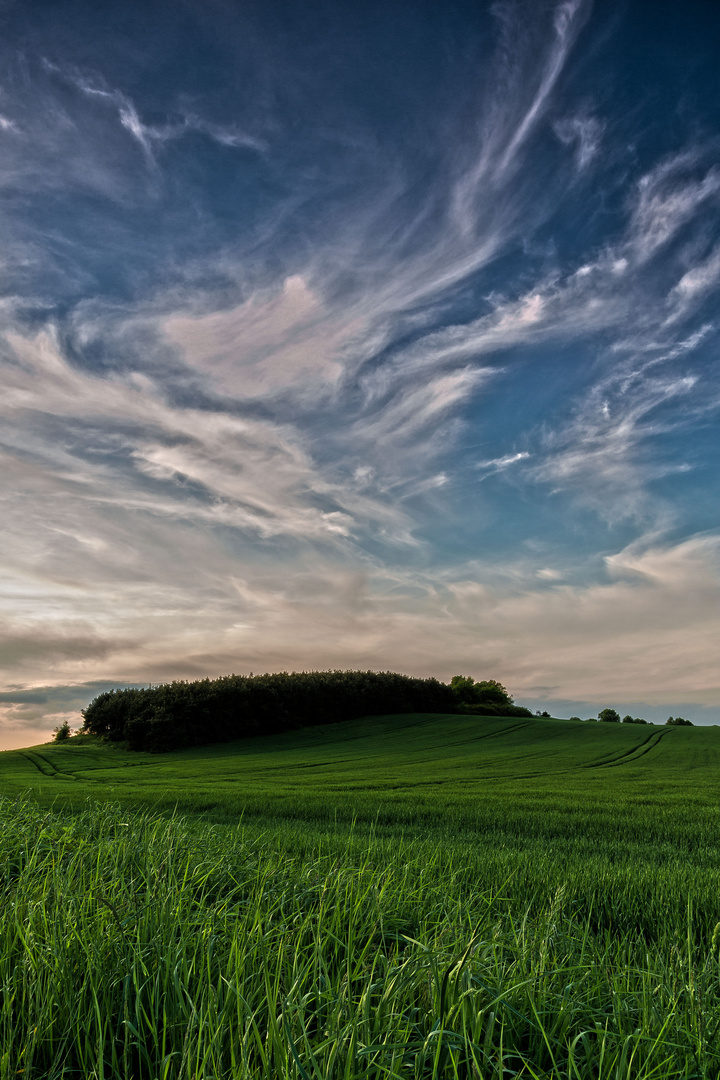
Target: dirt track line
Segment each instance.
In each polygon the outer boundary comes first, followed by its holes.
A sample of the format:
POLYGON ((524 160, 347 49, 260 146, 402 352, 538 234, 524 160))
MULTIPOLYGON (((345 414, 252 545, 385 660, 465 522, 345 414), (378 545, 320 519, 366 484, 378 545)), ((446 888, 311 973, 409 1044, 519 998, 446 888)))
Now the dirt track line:
POLYGON ((616 765, 622 765, 634 762, 658 746, 662 738, 669 733, 665 732, 660 732, 652 744, 648 741, 639 748, 640 752, 631 757, 627 757, 621 760, 609 763, 607 767, 613 767, 616 765))
POLYGON ((22 756, 27 760, 44 776, 56 776, 57 772, 52 765, 39 755, 33 752, 21 751, 22 756))
POLYGON ((645 755, 657 746, 667 732, 662 731, 658 733, 652 733, 649 737, 632 749, 617 757, 608 761, 599 763, 598 765, 587 767, 602 768, 614 767, 630 763, 645 755))
POLYGON ((525 728, 531 725, 527 722, 523 723, 518 723, 505 727, 501 727, 494 731, 479 737, 472 741, 478 741, 481 739, 492 738, 502 736, 525 728))
POLYGON ((74 774, 67 772, 62 772, 55 767, 45 756, 39 753, 30 751, 21 751, 22 755, 39 771, 41 775, 47 778, 60 779, 75 781, 78 779, 74 774))
POLYGON ((652 731, 642 742, 637 744, 632 748, 614 756, 604 758, 597 762, 590 763, 582 767, 591 768, 605 767, 613 763, 618 762, 627 757, 635 753, 658 734, 652 731))

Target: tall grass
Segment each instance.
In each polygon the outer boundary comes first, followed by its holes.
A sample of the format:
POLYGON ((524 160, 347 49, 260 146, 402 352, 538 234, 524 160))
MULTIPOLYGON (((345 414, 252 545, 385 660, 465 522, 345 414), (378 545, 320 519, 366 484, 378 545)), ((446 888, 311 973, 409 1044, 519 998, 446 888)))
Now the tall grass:
POLYGON ((605 862, 565 865, 548 890, 536 887, 519 853, 437 834, 391 835, 369 828, 244 824, 233 827, 156 816, 98 803, 73 816, 41 809, 31 801, 1 802, 0 1080, 81 1077, 126 1080, 349 1080, 353 1078, 558 1078, 612 1080, 720 1077, 720 970, 711 894, 717 879, 682 878, 682 864, 668 865, 666 876, 628 877, 627 868, 605 862), (667 903, 682 895, 682 909, 667 903))

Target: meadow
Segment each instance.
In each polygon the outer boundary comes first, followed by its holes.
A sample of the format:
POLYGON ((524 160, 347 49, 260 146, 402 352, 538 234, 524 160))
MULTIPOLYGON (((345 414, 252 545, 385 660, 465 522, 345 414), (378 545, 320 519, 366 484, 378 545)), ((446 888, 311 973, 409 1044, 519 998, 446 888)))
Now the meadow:
POLYGON ((548 719, 406 715, 374 718, 164 755, 133 753, 86 736, 0 755, 3 916, 0 922, 0 1078, 89 1077, 177 1080, 387 1078, 715 1078, 720 1077, 720 730, 581 723, 548 719))

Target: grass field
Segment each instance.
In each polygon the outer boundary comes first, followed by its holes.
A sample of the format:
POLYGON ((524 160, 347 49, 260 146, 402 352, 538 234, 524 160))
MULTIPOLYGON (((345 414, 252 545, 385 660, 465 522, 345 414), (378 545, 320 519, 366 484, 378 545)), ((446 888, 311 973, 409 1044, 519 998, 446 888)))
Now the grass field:
POLYGON ((4 904, 0 974, 2 993, 0 1077, 91 1077, 182 1080, 381 1077, 714 1078, 720 1077, 720 842, 720 730, 475 717, 404 716, 380 718, 167 755, 135 754, 85 738, 0 754, 4 904))

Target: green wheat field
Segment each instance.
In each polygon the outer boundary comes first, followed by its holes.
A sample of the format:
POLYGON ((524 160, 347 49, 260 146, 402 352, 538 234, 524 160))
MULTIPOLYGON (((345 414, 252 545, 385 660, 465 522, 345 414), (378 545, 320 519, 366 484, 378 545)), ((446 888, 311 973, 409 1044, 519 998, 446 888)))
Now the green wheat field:
POLYGON ((464 716, 408 715, 374 718, 165 755, 131 753, 88 736, 0 754, 2 915, 0 919, 0 1078, 130 1080, 411 1080, 430 1078, 617 1080, 720 1078, 720 730, 464 716))

